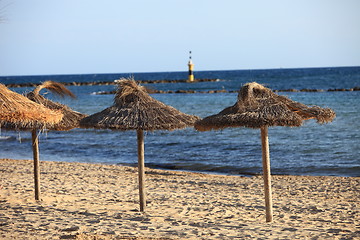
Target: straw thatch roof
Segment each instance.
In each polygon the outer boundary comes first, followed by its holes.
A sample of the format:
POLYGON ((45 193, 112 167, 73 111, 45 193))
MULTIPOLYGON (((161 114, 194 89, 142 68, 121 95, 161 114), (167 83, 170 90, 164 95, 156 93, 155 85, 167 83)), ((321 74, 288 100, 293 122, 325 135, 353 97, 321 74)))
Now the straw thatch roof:
POLYGON ((67 106, 47 99, 40 94, 40 90, 45 88, 58 95, 62 97, 69 96, 75 98, 75 95, 62 84, 57 82, 51 81, 47 81, 36 87, 33 91, 27 94, 27 97, 31 100, 48 108, 54 110, 58 110, 62 112, 64 116, 60 122, 48 128, 50 130, 62 131, 66 131, 74 128, 79 127, 79 123, 81 119, 87 116, 87 115, 77 112, 73 110, 67 106))
POLYGON ((253 82, 244 85, 240 90, 237 102, 232 106, 225 109, 219 113, 205 118, 195 123, 195 128, 200 131, 205 131, 213 129, 222 129, 228 127, 240 127, 259 128, 265 126, 289 126, 293 127, 302 125, 303 121, 309 119, 316 119, 318 123, 324 123, 332 121, 335 117, 335 112, 328 108, 323 108, 316 106, 309 107, 303 104, 293 101, 286 97, 275 94, 272 90, 265 87, 257 83, 253 82))
POLYGON ((185 114, 172 107, 165 104, 153 98, 146 92, 145 88, 139 85, 133 79, 121 79, 118 83, 118 88, 114 100, 114 105, 98 113, 96 113, 81 120, 80 125, 85 128, 106 128, 122 130, 144 130, 148 131, 159 130, 171 130, 184 128, 188 126, 192 126, 199 118, 195 116, 185 114))
POLYGON ((3 84, 0 84, 0 127, 7 129, 29 129, 36 128, 41 129, 52 125, 58 122, 62 119, 63 115, 60 111, 54 111, 47 108, 31 101, 27 98, 6 88, 3 84))

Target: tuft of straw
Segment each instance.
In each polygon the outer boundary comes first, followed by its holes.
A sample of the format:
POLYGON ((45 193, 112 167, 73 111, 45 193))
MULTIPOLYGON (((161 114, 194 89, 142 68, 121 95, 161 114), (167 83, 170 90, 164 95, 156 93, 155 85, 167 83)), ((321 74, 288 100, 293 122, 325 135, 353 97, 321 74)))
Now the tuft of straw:
POLYGON ((46 89, 51 91, 52 93, 57 95, 61 97, 70 96, 68 97, 76 98, 76 96, 62 84, 54 81, 46 81, 39 85, 33 90, 34 95, 39 95, 39 94, 42 89, 46 89))

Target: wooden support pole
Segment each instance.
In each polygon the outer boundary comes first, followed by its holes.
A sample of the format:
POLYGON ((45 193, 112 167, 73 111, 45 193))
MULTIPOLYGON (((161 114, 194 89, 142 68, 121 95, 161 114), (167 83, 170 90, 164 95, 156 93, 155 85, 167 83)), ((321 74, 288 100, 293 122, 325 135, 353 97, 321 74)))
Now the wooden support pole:
POLYGON ((141 213, 145 211, 146 204, 145 193, 145 175, 144 170, 145 166, 144 161, 144 139, 143 130, 137 130, 138 151, 138 169, 139 189, 140 209, 141 213))
POLYGON ((40 200, 40 166, 39 153, 38 140, 37 131, 38 130, 34 129, 32 131, 32 145, 33 151, 34 169, 34 174, 35 192, 35 200, 40 200))
POLYGON ((264 184, 265 199, 266 213, 266 222, 272 222, 273 220, 272 198, 271 183, 270 162, 269 144, 268 135, 268 128, 269 127, 265 126, 261 128, 262 153, 263 172, 264 184))

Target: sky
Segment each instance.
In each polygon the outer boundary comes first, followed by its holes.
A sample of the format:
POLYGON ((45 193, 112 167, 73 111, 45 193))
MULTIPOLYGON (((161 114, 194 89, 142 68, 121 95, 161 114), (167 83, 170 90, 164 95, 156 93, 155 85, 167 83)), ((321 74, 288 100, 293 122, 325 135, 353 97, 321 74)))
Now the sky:
POLYGON ((87 0, 0 0, 0 76, 23 75, 110 73, 164 72, 175 71, 187 71, 187 62, 191 51, 195 71, 212 70, 257 69, 317 67, 360 66, 360 0, 253 0, 249 1, 235 0, 87 0))

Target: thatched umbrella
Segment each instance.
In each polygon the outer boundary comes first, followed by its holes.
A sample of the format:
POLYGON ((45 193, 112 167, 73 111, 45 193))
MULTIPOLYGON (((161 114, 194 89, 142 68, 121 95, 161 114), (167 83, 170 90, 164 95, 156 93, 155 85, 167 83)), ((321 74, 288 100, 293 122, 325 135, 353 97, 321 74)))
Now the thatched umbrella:
POLYGON ((311 119, 316 119, 318 123, 324 123, 332 121, 335 117, 335 112, 328 108, 321 108, 317 106, 309 107, 303 104, 293 101, 286 97, 275 94, 272 90, 265 87, 255 82, 245 84, 240 90, 237 102, 232 106, 227 108, 215 115, 209 116, 195 123, 195 129, 202 131, 221 129, 228 127, 240 127, 261 128, 262 152, 266 211, 266 222, 272 222, 272 202, 271 191, 270 162, 268 136, 268 126, 285 126, 296 127, 301 126, 304 120, 311 119))
POLYGON ((54 111, 47 108, 31 101, 27 98, 21 95, 10 90, 2 84, 0 84, 0 128, 20 130, 21 129, 40 128, 48 127, 61 121, 63 114, 59 111, 54 111))
MULTIPOLYGON (((27 98, 37 103, 50 109, 59 111, 63 113, 63 117, 61 121, 51 126, 47 127, 48 130, 63 131, 67 131, 77 127, 79 127, 79 123, 82 118, 87 116, 73 110, 67 106, 47 99, 40 95, 40 91, 45 88, 58 95, 62 97, 69 96, 75 99, 75 95, 62 84, 57 82, 51 81, 46 81, 38 86, 31 92, 27 94, 27 98)), ((40 199, 40 170, 39 149, 38 147, 39 143, 38 139, 37 128, 32 128, 32 139, 33 149, 34 167, 35 189, 35 199, 38 200, 40 199)))
POLYGON ((140 86, 132 79, 122 79, 118 81, 118 88, 114 100, 114 104, 110 107, 102 111, 89 116, 81 120, 80 125, 85 128, 109 129, 118 130, 137 130, 138 152, 138 166, 140 205, 140 211, 144 211, 146 204, 144 186, 144 144, 143 131, 166 130, 182 129, 189 126, 193 126, 198 117, 185 114, 172 107, 165 104, 149 96, 144 87, 140 86))
MULTIPOLYGON (((34 102, 30 100, 24 96, 11 91, 4 86, 5 85, 0 84, 0 127, 7 129, 17 130, 38 129, 50 128, 62 120, 63 116, 62 112, 58 110, 51 110, 40 104, 34 102)), ((35 199, 39 200, 37 189, 39 172, 38 167, 38 162, 34 160, 34 167, 35 189, 35 199)), ((36 136, 36 130, 35 132, 35 138, 36 136)), ((33 143, 33 149, 34 147, 34 141, 33 143)), ((34 132, 33 137, 34 139, 34 132)))

